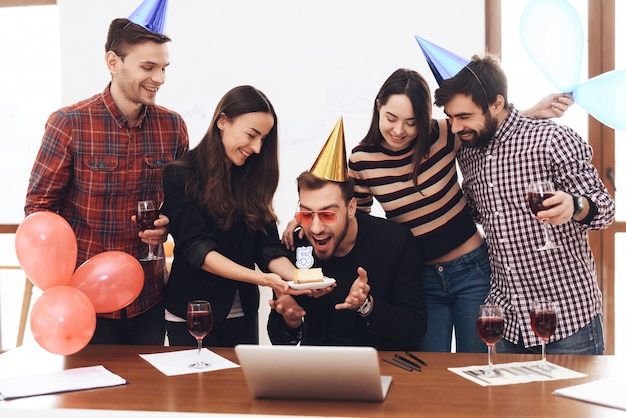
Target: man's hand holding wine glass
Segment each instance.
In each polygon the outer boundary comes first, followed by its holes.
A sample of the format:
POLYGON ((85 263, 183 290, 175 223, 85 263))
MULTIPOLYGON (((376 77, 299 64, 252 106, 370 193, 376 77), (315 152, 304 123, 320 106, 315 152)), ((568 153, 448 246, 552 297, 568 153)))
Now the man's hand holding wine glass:
MULTIPOLYGON (((138 236, 144 244, 148 244, 150 241, 153 244, 161 244, 167 241, 169 232, 167 226, 169 223, 169 218, 163 214, 159 213, 158 219, 154 221, 154 229, 139 230, 138 236)), ((136 215, 131 215, 131 222, 136 224, 137 220, 136 215)))
MULTIPOLYGON (((560 225, 570 221, 572 219, 574 211, 574 205, 572 197, 569 193, 562 191, 554 191, 550 197, 544 199, 542 203, 544 207, 536 213, 536 216, 539 220, 547 222, 552 225, 560 225)), ((525 200, 529 201, 529 196, 527 195, 525 200)))
POLYGON ((137 214, 133 217, 139 229, 139 235, 145 243, 147 239, 148 248, 148 252, 147 256, 140 258, 140 261, 151 261, 163 259, 163 257, 154 254, 153 249, 154 239, 152 235, 154 234, 159 239, 155 242, 159 244, 163 242, 167 239, 167 229, 163 226, 156 223, 159 221, 163 222, 160 216, 164 216, 159 213, 159 206, 154 200, 146 200, 142 201, 139 201, 137 207, 137 214), (163 238, 163 232, 165 235, 163 238))

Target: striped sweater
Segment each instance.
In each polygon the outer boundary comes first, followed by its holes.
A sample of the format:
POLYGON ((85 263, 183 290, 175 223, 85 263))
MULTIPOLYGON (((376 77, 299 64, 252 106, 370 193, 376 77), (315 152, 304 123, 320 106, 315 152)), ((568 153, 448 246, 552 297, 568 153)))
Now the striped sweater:
POLYGON ((430 139, 430 150, 428 158, 422 159, 418 180, 421 191, 416 187, 411 178, 412 171, 413 141, 406 149, 399 151, 391 151, 380 145, 358 145, 352 151, 349 161, 350 176, 355 180, 355 193, 359 210, 370 212, 375 197, 385 212, 387 218, 410 228, 417 242, 424 260, 429 261, 445 255, 465 242, 477 231, 458 182, 455 157, 460 144, 448 130, 446 121, 433 121, 433 134, 430 139))

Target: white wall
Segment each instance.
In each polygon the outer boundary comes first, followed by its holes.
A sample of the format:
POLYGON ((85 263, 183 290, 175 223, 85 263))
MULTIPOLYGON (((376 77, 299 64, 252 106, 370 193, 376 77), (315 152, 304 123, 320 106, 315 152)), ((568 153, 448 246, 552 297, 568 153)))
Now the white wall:
MULTIPOLYGON (((435 86, 434 80, 414 36, 419 35, 467 57, 482 51, 484 43, 484 0, 441 0, 434 2, 407 0, 372 1, 320 0, 307 2, 296 0, 231 0, 222 2, 201 0, 169 0, 166 32, 172 39, 167 81, 159 93, 158 102, 182 114, 188 124, 192 145, 197 143, 207 128, 216 103, 227 90, 239 84, 251 84, 265 92, 276 107, 280 123, 281 182, 276 199, 276 208, 282 221, 290 219, 297 201, 294 184, 295 177, 310 166, 339 116, 343 115, 347 145, 349 149, 361 139, 368 127, 375 94, 388 75, 401 66, 420 71, 435 86)), ((61 27, 61 55, 63 104, 72 103, 102 90, 110 78, 104 64, 104 46, 108 25, 113 18, 128 16, 141 0, 59 0, 61 27)))
MULTIPOLYGON (((375 95, 386 77, 399 67, 415 69, 425 76, 434 90, 436 84, 415 39, 416 34, 467 58, 484 51, 484 0, 441 0, 435 1, 397 0, 314 0, 232 0, 219 2, 211 0, 169 0, 166 32, 173 40, 169 47, 171 64, 165 85, 159 92, 158 102, 182 114, 188 125, 192 146, 198 142, 208 126, 216 103, 227 90, 239 84, 251 84, 265 92, 273 103, 279 116, 281 163, 281 180, 274 204, 281 221, 280 232, 292 215, 297 201, 294 179, 300 172, 309 168, 339 117, 343 116, 348 151, 358 143, 368 128, 375 95)), ((112 19, 127 16, 140 4, 141 0, 58 0, 61 23, 61 59, 63 104, 69 104, 101 91, 109 80, 104 63, 104 47, 108 25, 112 19)))

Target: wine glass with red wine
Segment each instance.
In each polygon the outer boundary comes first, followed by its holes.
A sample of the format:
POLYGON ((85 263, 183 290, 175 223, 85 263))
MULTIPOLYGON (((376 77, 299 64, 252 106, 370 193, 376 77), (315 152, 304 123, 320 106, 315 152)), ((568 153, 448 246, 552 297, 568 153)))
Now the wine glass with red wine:
MULTIPOLYGON (((528 189, 528 201, 531 211, 536 215, 541 211, 550 209, 553 206, 547 207, 543 205, 544 200, 554 195, 555 189, 551 181, 540 181, 529 184, 528 189)), ((552 237, 552 232, 551 225, 545 220, 540 220, 541 224, 543 228, 545 240, 545 244, 535 250, 542 251, 553 249, 562 248, 555 243, 552 237)))
POLYGON ((191 335, 197 339, 198 345, 198 350, 197 361, 189 365, 189 367, 199 369, 207 368, 212 365, 201 360, 202 341, 210 331, 213 325, 213 320, 211 307, 209 302, 205 300, 196 300, 188 302, 187 315, 187 326, 191 335))
POLYGON ((557 325, 557 314, 555 302, 543 301, 536 301, 532 303, 531 314, 531 326, 536 335, 541 339, 542 351, 542 358, 541 362, 537 367, 546 370, 550 370, 551 368, 546 359, 546 343, 549 339, 555 333, 557 325))
POLYGON ((477 331, 480 338, 488 345, 488 366, 484 373, 485 377, 496 377, 497 375, 493 367, 492 358, 492 347, 503 337, 504 323, 504 317, 503 312, 500 306, 492 304, 480 305, 477 321, 477 331))
MULTIPOLYGON (((139 201, 136 219, 137 224, 140 230, 143 231, 150 229, 155 229, 154 223, 159 217, 159 211, 155 201, 151 200, 146 200, 144 201, 139 201)), ((139 259, 142 261, 153 261, 162 259, 163 257, 154 254, 150 238, 149 240, 148 247, 148 253, 146 257, 139 259)))

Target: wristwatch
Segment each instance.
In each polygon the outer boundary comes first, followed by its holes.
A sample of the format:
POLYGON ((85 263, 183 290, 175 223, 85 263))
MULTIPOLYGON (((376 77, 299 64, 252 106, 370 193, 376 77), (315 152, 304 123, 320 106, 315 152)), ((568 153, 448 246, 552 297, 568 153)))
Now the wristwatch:
POLYGON ((363 303, 357 310, 358 314, 362 316, 367 316, 371 311, 373 307, 372 300, 369 294, 368 295, 363 303))
POLYGON ((583 211, 584 207, 584 197, 580 195, 572 194, 574 193, 569 193, 572 197, 574 205, 574 211, 572 217, 573 218, 577 216, 583 211))

